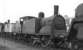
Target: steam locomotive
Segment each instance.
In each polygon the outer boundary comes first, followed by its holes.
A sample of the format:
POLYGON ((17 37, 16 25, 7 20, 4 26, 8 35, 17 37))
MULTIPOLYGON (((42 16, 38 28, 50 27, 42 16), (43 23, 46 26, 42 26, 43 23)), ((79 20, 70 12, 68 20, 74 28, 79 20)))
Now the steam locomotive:
MULTIPOLYGON (((37 21, 36 22, 37 18, 34 17, 31 17, 31 16, 27 16, 28 19, 24 21, 23 21, 23 24, 20 23, 20 22, 16 22, 16 23, 5 23, 0 25, 0 31, 2 35, 5 34, 5 36, 15 39, 15 40, 24 40, 29 42, 29 41, 32 42, 32 45, 35 45, 35 43, 41 43, 41 44, 44 47, 48 46, 50 42, 50 44, 52 39, 51 39, 52 33, 50 32, 50 34, 49 33, 41 33, 42 32, 42 30, 39 33, 37 33, 35 31, 36 28, 35 28, 36 27, 35 24, 37 21)), ((58 33, 55 33, 56 35, 55 36, 58 37, 59 35, 57 35, 61 33, 62 35, 59 36, 63 36, 63 34, 62 33, 64 33, 65 30, 60 32, 60 31, 57 31, 58 33)), ((49 26, 46 26, 48 29, 47 31, 49 31, 49 26)), ((26 18, 25 18, 26 19, 26 18)), ((37 25, 38 26, 38 25, 37 25)), ((50 30, 51 31, 51 30, 50 30)), ((54 40, 54 39, 53 40, 54 40)))
MULTIPOLYGON (((5 36, 12 38, 14 38, 16 40, 23 40, 27 41, 32 42, 32 45, 35 45, 37 42, 37 44, 42 46, 43 47, 47 47, 49 45, 53 44, 53 43, 58 46, 58 47, 62 45, 62 43, 65 43, 65 34, 63 33, 67 33, 66 32, 65 28, 64 30, 56 30, 54 34, 51 30, 51 25, 50 27, 49 25, 54 23, 52 23, 53 21, 52 22, 53 17, 51 20, 49 20, 45 18, 42 19, 47 20, 47 22, 45 24, 48 22, 49 23, 51 24, 47 24, 48 26, 44 27, 44 29, 42 29, 43 31, 40 31, 38 27, 39 27, 41 26, 37 23, 40 22, 37 20, 39 19, 33 16, 24 16, 26 17, 22 17, 19 19, 21 20, 15 23, 10 23, 9 21, 6 23, 4 23, 0 24, 0 31, 2 35, 5 34, 5 36), (46 32, 43 32, 44 30, 46 32), (50 34, 49 32, 50 30, 50 34)), ((54 12, 55 16, 58 14, 58 7, 57 9, 56 7, 58 6, 55 6, 55 8, 57 11, 54 12)), ((40 16, 42 16, 41 13, 40 16)), ((59 25, 61 25, 60 23, 59 25)))
MULTIPOLYGON (((50 45, 55 45, 57 47, 63 47, 69 49, 69 50, 74 49, 81 50, 79 49, 83 46, 82 43, 83 45, 83 15, 81 11, 82 9, 83 11, 82 7, 83 9, 83 4, 80 5, 82 6, 79 6, 76 10, 76 18, 72 20, 75 20, 73 21, 72 22, 70 27, 72 28, 69 28, 69 32, 66 32, 66 29, 58 30, 54 30, 56 32, 53 32, 53 30, 55 27, 53 26, 56 26, 57 22, 59 25, 58 26, 64 26, 60 24, 62 24, 62 23, 58 23, 61 21, 62 22, 62 20, 58 20, 60 21, 56 22, 56 25, 54 22, 56 21, 54 20, 49 20, 50 18, 49 19, 43 18, 48 21, 44 24, 48 25, 45 27, 44 26, 46 25, 43 25, 44 28, 43 29, 37 28, 41 26, 39 25, 40 21, 39 23, 38 18, 31 16, 27 16, 20 18, 20 21, 15 23, 10 23, 9 21, 6 23, 0 23, 0 33, 1 31, 0 35, 4 36, 4 35, 8 37, 13 38, 17 40, 24 40, 32 42, 32 45, 37 45, 35 44, 40 45, 43 47, 46 47, 50 45), (51 24, 55 24, 55 25, 48 26, 51 24), (67 37, 67 35, 64 34, 66 34, 69 33, 67 37), (52 30, 51 28, 52 26, 52 30), (81 47, 80 46, 81 43, 81 47), (50 24, 47 24, 48 23, 50 24), (43 32, 44 31, 46 32, 43 32)), ((54 15, 52 16, 54 17, 58 15, 59 18, 60 16, 58 14, 58 8, 59 7, 55 6, 54 15)), ((51 18, 53 19, 55 18, 51 18)), ((58 27, 60 28, 62 27, 58 27)))

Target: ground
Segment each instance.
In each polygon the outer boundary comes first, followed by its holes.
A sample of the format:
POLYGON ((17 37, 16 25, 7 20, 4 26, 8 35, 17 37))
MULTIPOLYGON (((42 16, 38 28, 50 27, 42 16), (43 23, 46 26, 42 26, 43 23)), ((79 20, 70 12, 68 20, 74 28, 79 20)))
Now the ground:
POLYGON ((40 48, 29 46, 28 44, 26 45, 22 43, 17 42, 13 40, 8 39, 0 37, 0 50, 58 50, 60 49, 50 48, 40 48))

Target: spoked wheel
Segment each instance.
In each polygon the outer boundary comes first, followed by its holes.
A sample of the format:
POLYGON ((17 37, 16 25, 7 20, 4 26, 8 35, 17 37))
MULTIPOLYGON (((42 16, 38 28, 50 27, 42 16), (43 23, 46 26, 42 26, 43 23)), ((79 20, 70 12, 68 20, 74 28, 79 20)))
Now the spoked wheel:
POLYGON ((51 39, 45 36, 44 35, 41 39, 41 47, 48 47, 51 42, 51 39))
POLYGON ((41 41, 39 36, 33 36, 31 37, 32 41, 32 46, 36 47, 40 47, 40 45, 41 41))

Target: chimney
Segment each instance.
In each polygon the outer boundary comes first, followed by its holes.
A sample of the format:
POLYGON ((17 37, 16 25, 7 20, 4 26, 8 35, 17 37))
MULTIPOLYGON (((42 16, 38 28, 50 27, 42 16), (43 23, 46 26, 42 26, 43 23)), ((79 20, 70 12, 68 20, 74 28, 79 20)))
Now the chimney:
POLYGON ((58 14, 59 6, 58 5, 54 5, 54 15, 58 14))

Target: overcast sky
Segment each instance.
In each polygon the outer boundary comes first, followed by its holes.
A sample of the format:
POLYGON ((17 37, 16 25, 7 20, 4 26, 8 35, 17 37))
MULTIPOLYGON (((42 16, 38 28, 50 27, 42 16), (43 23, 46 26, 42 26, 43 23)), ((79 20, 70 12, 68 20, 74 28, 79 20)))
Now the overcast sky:
POLYGON ((12 23, 13 22, 14 22, 20 18, 20 17, 25 16, 33 16, 37 17, 39 12, 42 11, 45 13, 45 17, 49 17, 49 16, 53 15, 54 5, 59 5, 59 13, 63 15, 64 17, 64 15, 68 15, 70 17, 74 17, 74 13, 75 9, 77 6, 78 5, 81 3, 83 3, 83 0, 0 0, 0 22, 4 22, 8 20, 6 19, 10 19, 12 23))

